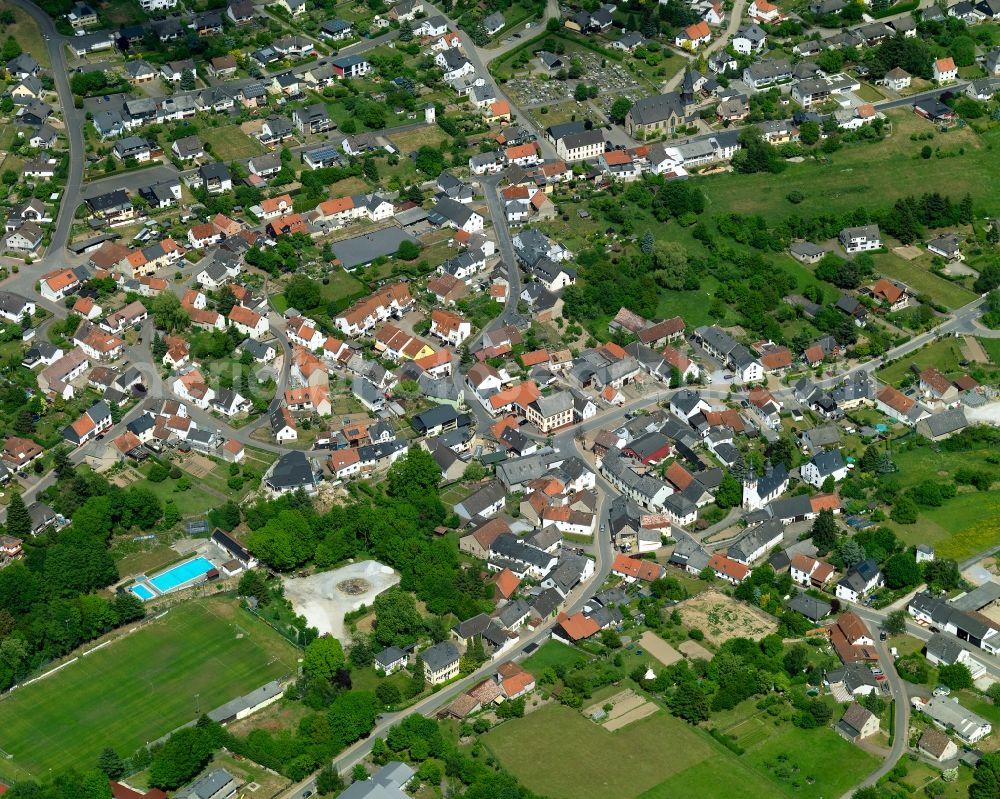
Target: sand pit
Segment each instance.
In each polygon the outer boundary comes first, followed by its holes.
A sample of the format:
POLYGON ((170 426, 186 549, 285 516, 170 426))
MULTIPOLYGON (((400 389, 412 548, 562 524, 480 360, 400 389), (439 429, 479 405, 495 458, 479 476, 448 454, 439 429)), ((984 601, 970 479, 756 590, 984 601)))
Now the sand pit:
POLYGON ((691 598, 680 603, 677 607, 683 622, 687 627, 700 629, 704 634, 706 640, 715 645, 719 645, 732 638, 741 637, 757 641, 778 629, 777 620, 761 611, 716 591, 712 590, 691 598))
POLYGON ((304 616, 310 626, 316 627, 321 634, 329 633, 343 642, 347 640, 343 622, 345 614, 364 605, 371 605, 377 596, 400 581, 400 576, 389 567, 372 560, 367 560, 327 572, 323 572, 304 578, 284 578, 285 595, 291 602, 296 612, 304 616))
POLYGON ((654 633, 647 630, 642 635, 639 642, 642 647, 665 666, 669 666, 681 660, 683 656, 669 644, 654 633))

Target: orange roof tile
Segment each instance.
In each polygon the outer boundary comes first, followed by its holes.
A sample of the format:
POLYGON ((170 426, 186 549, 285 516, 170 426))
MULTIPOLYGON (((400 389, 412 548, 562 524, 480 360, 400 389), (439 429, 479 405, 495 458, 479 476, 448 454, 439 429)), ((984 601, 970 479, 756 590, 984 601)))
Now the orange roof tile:
POLYGON ((713 554, 709 560, 708 565, 711 569, 735 580, 741 581, 749 575, 751 570, 746 566, 721 554, 713 554))
POLYGON ((504 679, 502 683, 502 687, 505 694, 509 697, 515 696, 530 688, 535 682, 534 677, 528 672, 523 672, 504 679))
POLYGON ((568 616, 562 611, 557 617, 557 622, 567 634, 574 641, 582 640, 596 634, 600 628, 595 620, 585 617, 581 611, 573 616, 568 616))
POLYGON ((840 509, 841 505, 839 498, 836 494, 821 494, 810 498, 811 507, 813 512, 818 512, 825 509, 832 510, 840 509))
POLYGON ((261 201, 261 208, 266 213, 278 211, 283 205, 288 208, 292 208, 292 198, 288 193, 272 198, 267 198, 261 201))
POLYGON ((546 349, 542 349, 527 353, 524 353, 521 357, 522 362, 525 367, 531 367, 542 363, 548 361, 549 355, 548 351, 546 349))
POLYGON ((622 554, 617 554, 612 566, 612 572, 621 575, 638 579, 649 582, 658 579, 661 575, 661 567, 653 561, 632 558, 622 554))
MULTIPOLYGON (((689 39, 694 40, 700 39, 711 35, 711 31, 708 25, 705 21, 701 21, 686 28, 685 33, 689 39)), ((760 3, 758 3, 758 8, 761 8, 760 3)))
POLYGON ((626 151, 612 151, 603 153, 602 156, 606 164, 610 165, 623 165, 631 162, 632 158, 626 151))
POLYGON ((353 199, 349 196, 347 197, 330 199, 319 204, 318 209, 325 216, 334 215, 345 211, 350 210, 354 207, 353 199))
POLYGON ((508 568, 504 568, 493 580, 499 592, 503 598, 510 598, 517 589, 520 584, 520 580, 508 568))
POLYGON ((510 160, 514 160, 527 157, 536 154, 537 150, 537 145, 533 142, 507 148, 505 152, 506 157, 510 160))

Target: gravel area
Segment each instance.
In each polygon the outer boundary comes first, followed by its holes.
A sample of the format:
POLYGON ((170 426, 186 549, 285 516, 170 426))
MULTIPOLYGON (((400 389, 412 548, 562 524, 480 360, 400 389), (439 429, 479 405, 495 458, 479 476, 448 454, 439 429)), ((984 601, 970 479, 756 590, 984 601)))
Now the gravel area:
POLYGON ((303 578, 284 578, 285 595, 291 602, 296 612, 304 616, 310 625, 316 627, 321 634, 329 634, 346 643, 346 634, 343 622, 344 616, 364 604, 370 606, 379 594, 400 582, 400 575, 387 566, 372 560, 367 560, 342 567, 332 571, 319 573, 303 578))

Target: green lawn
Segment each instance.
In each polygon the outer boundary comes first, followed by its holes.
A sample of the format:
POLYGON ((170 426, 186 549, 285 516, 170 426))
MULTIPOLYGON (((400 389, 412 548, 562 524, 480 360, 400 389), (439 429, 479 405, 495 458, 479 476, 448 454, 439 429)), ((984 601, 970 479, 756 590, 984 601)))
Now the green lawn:
MULTIPOLYGON (((153 482, 145 478, 132 484, 136 487, 148 488, 162 501, 173 499, 185 518, 202 515, 211 509, 224 504, 224 500, 201 487, 197 480, 191 479, 192 487, 186 491, 175 491, 177 481, 169 478, 161 482, 153 482)), ((141 471, 147 475, 150 467, 144 467, 141 471)))
MULTIPOLYGON (((753 749, 741 758, 759 773, 767 776, 779 786, 780 792, 788 795, 811 797, 838 797, 855 786, 878 765, 878 760, 842 738, 830 728, 803 730, 786 724, 776 735, 773 729, 762 745, 753 749), (781 761, 783 755, 788 761, 781 761)), ((834 711, 837 718, 840 711, 834 711)))
POLYGON ((524 668, 536 674, 545 668, 554 667, 561 664, 567 667, 586 657, 583 653, 567 645, 554 640, 550 640, 544 644, 529 657, 524 663, 524 668))
POLYGON ((194 718, 273 679, 295 673, 298 651, 265 625, 238 609, 232 601, 214 599, 188 602, 172 609, 165 617, 69 665, 57 673, 6 696, 0 704, 1 746, 10 759, 0 759, 0 778, 47 777, 50 769, 91 769, 103 747, 112 745, 125 755, 194 718))
POLYGON ((865 101, 875 103, 885 99, 885 95, 876 88, 868 84, 863 83, 860 88, 855 94, 865 101))
POLYGON ((960 307, 976 299, 977 295, 972 291, 959 284, 938 276, 924 268, 919 261, 909 262, 893 253, 879 253, 874 256, 876 270, 885 276, 904 282, 919 294, 928 294, 934 301, 952 309, 960 307))
POLYGON ((916 525, 893 525, 901 539, 908 543, 928 543, 935 547, 938 556, 955 559, 961 561, 981 551, 1000 543, 1000 491, 994 490, 987 492, 973 492, 961 494, 938 508, 922 509, 916 525))
POLYGON ((577 712, 560 705, 548 705, 519 721, 503 724, 483 737, 486 747, 528 788, 553 799, 671 799, 681 797, 730 799, 735 796, 836 798, 855 785, 876 766, 877 760, 837 736, 833 729, 801 730, 782 721, 780 728, 766 715, 746 741, 749 751, 738 757, 720 746, 704 733, 662 712, 610 733, 577 712), (526 757, 525 741, 530 741, 530 757, 526 757))
MULTIPOLYGON (((906 544, 927 543, 934 546, 939 556, 961 560, 1000 542, 1000 490, 981 492, 963 488, 958 495, 937 508, 921 508, 917 524, 903 525, 887 522, 906 544)), ((954 453, 927 445, 895 452, 893 456, 899 470, 895 475, 904 489, 927 479, 946 479, 962 466, 1000 475, 1000 470, 985 459, 993 453, 988 448, 954 453)))
POLYGON ((236 159, 252 157, 264 153, 264 147, 257 140, 252 138, 241 130, 238 126, 233 125, 221 127, 205 127, 198 132, 203 143, 212 147, 212 154, 221 160, 229 162, 236 159))
POLYGON ((732 799, 732 797, 748 796, 770 797, 776 793, 775 785, 765 778, 749 770, 734 762, 727 763, 722 769, 718 760, 705 760, 670 778, 640 795, 638 799, 673 799, 677 797, 699 797, 699 799, 732 799))
POLYGON ((958 377, 966 372, 960 367, 959 363, 963 358, 958 340, 953 338, 938 340, 877 372, 879 379, 898 386, 900 382, 910 371, 911 364, 915 365, 921 370, 931 367, 936 368, 948 377, 958 377))
POLYGON ((988 338, 978 338, 978 340, 986 352, 990 360, 996 365, 1000 365, 1000 339, 988 338))
POLYGON ((553 799, 630 799, 654 787, 664 779, 712 757, 715 748, 710 741, 679 720, 661 712, 611 733, 576 711, 561 705, 548 705, 516 721, 499 726, 481 738, 487 747, 511 773, 530 789, 553 799))
POLYGON ((956 155, 946 158, 920 159, 917 154, 926 141, 910 142, 909 135, 914 132, 933 132, 932 126, 916 117, 910 109, 888 113, 894 128, 893 134, 881 143, 846 147, 830 156, 827 164, 811 161, 789 165, 779 177, 768 174, 747 175, 731 173, 701 178, 698 183, 710 200, 708 212, 712 214, 730 212, 761 214, 772 222, 792 214, 808 216, 849 212, 860 206, 878 208, 887 206, 900 197, 932 190, 946 194, 956 201, 969 192, 986 215, 1000 214, 1000 182, 983 180, 982 175, 991 168, 996 153, 989 150, 990 134, 982 137, 967 128, 936 135, 929 145, 956 155), (793 206, 786 198, 794 189, 806 196, 802 203, 793 206), (879 169, 870 168, 875 162, 879 169))

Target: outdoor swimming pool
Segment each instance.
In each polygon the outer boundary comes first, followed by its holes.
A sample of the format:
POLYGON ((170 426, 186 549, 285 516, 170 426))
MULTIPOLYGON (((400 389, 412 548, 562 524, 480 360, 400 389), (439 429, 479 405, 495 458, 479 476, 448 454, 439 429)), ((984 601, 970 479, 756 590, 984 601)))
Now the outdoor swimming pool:
POLYGON ((144 601, 148 601, 156 596, 144 585, 142 584, 136 584, 129 589, 137 596, 144 601))
POLYGON ((215 568, 211 561, 203 557, 198 557, 173 567, 147 580, 159 593, 166 593, 188 583, 200 577, 215 568))

